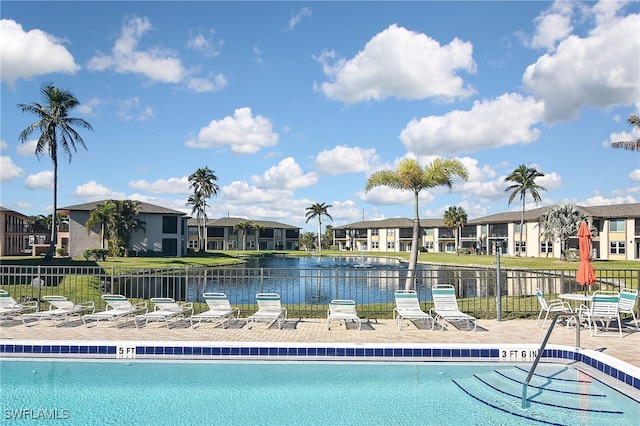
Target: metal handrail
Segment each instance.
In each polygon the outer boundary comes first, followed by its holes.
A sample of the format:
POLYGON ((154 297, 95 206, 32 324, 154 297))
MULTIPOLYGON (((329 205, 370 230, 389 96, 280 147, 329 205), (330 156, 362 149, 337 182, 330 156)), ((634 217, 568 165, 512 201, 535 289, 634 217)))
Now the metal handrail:
POLYGON ((528 385, 534 374, 536 368, 541 358, 543 352, 546 346, 556 322, 559 317, 573 317, 576 321, 576 342, 575 344, 576 348, 580 348, 580 329, 579 312, 557 312, 554 316, 549 328, 534 361, 527 377, 523 384, 522 395, 522 399, 521 408, 527 408, 531 405, 527 398, 527 393, 528 385))

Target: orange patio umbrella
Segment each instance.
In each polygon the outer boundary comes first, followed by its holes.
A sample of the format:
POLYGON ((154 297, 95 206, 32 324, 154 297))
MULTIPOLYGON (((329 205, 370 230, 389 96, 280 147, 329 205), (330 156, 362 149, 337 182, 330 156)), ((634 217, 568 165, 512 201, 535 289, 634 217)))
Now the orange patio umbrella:
MULTIPOLYGON (((596 282, 596 278, 594 270, 590 261, 591 243, 591 232, 586 221, 583 221, 580 226, 578 233, 579 241, 580 263, 575 280, 583 286, 588 286, 596 282)), ((586 292, 586 287, 585 288, 585 294, 586 292)))

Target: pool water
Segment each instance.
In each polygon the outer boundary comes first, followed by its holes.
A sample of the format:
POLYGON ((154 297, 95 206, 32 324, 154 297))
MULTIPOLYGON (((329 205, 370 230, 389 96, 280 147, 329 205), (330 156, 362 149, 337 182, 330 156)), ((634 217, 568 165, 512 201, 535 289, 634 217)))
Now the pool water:
POLYGON ((8 423, 17 420, 43 420, 35 424, 56 423, 118 425, 198 424, 217 425, 461 425, 521 425, 544 424, 589 425, 614 424, 618 426, 637 425, 640 418, 640 403, 618 392, 583 372, 564 365, 541 364, 528 389, 531 408, 521 409, 521 384, 528 372, 529 365, 469 364, 295 362, 245 362, 83 361, 43 360, 39 361, 3 360, 0 365, 2 419, 8 423))

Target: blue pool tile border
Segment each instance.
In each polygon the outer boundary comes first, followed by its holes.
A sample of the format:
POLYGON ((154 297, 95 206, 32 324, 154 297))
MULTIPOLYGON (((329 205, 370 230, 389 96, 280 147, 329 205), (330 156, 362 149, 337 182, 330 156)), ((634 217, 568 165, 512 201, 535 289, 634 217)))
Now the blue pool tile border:
MULTIPOLYGON (((305 346, 271 345, 257 345, 245 344, 241 346, 225 345, 187 344, 162 345, 157 342, 146 344, 121 342, 120 346, 112 343, 98 344, 62 344, 58 342, 49 344, 39 342, 31 344, 27 343, 0 343, 0 356, 34 358, 106 359, 127 358, 145 359, 208 360, 288 360, 323 360, 398 361, 445 361, 458 362, 462 361, 493 362, 500 362, 500 349, 489 347, 478 348, 468 347, 400 347, 380 346, 316 345, 310 344, 305 346), (120 353, 124 344, 129 353, 120 353)), ((635 376, 587 354, 574 349, 547 348, 543 351, 542 358, 549 359, 560 359, 583 363, 640 391, 640 377, 635 376)))

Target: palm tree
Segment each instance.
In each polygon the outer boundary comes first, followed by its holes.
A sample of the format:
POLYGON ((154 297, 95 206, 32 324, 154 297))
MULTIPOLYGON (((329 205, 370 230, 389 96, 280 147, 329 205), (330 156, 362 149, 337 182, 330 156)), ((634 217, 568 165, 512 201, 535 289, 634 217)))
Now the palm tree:
POLYGON ((445 226, 453 230, 455 238, 456 252, 459 256, 460 240, 460 234, 461 228, 465 226, 467 222, 468 218, 467 214, 463 208, 459 207, 451 206, 444 214, 444 220, 445 226))
POLYGON ((100 225, 101 250, 105 248, 105 241, 108 237, 107 232, 107 228, 110 222, 113 218, 113 213, 115 209, 115 204, 111 202, 107 202, 104 204, 99 204, 90 212, 89 219, 84 223, 88 234, 95 225, 100 225))
POLYGON ((546 209, 543 213, 539 220, 539 225, 541 229, 541 241, 554 241, 559 240, 561 248, 560 255, 560 260, 566 260, 566 254, 569 238, 577 235, 581 222, 586 221, 591 225, 592 219, 575 205, 566 203, 558 203, 546 209))
MULTIPOLYGON (((634 141, 625 141, 613 142, 611 146, 616 149, 624 149, 634 151, 640 151, 640 137, 634 141)), ((638 130, 640 130, 640 117, 636 115, 629 115, 627 122, 638 130)))
POLYGON ((233 227, 233 231, 241 231, 242 246, 242 250, 245 251, 246 249, 246 235, 248 231, 253 229, 257 230, 259 229, 263 229, 263 227, 250 221, 241 221, 236 223, 233 227))
POLYGON ((203 251, 206 247, 206 228, 207 214, 206 216, 207 201, 211 196, 219 194, 219 187, 215 183, 218 179, 212 170, 207 167, 198 169, 187 178, 190 184, 189 188, 194 190, 194 198, 190 198, 188 204, 193 205, 193 210, 197 212, 197 217, 202 220, 202 233, 199 226, 199 249, 203 251), (197 201, 197 205, 193 203, 197 201))
POLYGON ((519 195, 522 205, 522 212, 521 216, 518 251, 515 255, 520 256, 522 251, 523 233, 525 210, 525 202, 527 193, 530 193, 536 203, 542 200, 539 191, 546 191, 546 188, 536 184, 534 179, 545 176, 536 169, 522 164, 512 171, 504 180, 506 182, 514 182, 514 184, 507 187, 504 192, 511 192, 508 202, 509 206, 516 196, 519 195))
POLYGON ((468 180, 468 171, 459 159, 449 159, 439 158, 422 168, 415 159, 405 159, 401 161, 395 171, 385 170, 376 172, 369 177, 366 184, 366 192, 378 186, 387 186, 393 189, 414 192, 414 218, 411 251, 405 287, 409 289, 413 289, 415 270, 417 266, 420 232, 419 209, 419 194, 423 189, 444 186, 452 188, 453 184, 452 177, 457 175, 464 180, 468 180))
POLYGON ((322 215, 326 216, 333 221, 332 216, 328 212, 328 208, 332 208, 332 205, 328 205, 324 203, 315 203, 309 207, 306 208, 307 211, 306 216, 306 222, 307 224, 311 218, 318 217, 318 232, 317 236, 318 244, 318 251, 322 250, 321 220, 322 215))
MULTIPOLYGON (((198 249, 202 250, 203 231, 205 231, 201 225, 200 221, 206 215, 205 211, 206 207, 206 200, 200 193, 196 192, 190 196, 187 201, 187 205, 193 205, 192 209, 191 214, 195 214, 198 225, 198 249)), ((206 224, 206 218, 205 220, 205 226, 206 224)))
POLYGON ((145 230, 145 222, 140 220, 138 217, 140 213, 139 202, 130 200, 111 200, 107 202, 113 206, 112 217, 108 222, 107 231, 110 237, 110 243, 113 242, 113 247, 110 246, 110 250, 114 255, 127 257, 128 253, 128 249, 133 233, 138 230, 145 230))
POLYGON ((51 229, 51 243, 44 260, 48 262, 52 259, 55 249, 57 234, 56 216, 57 208, 58 149, 61 148, 71 162, 72 154, 71 150, 77 153, 76 142, 86 149, 84 141, 74 128, 75 125, 92 131, 92 126, 85 120, 68 116, 69 112, 81 104, 69 90, 56 88, 52 83, 45 83, 40 90, 45 103, 19 104, 18 107, 24 112, 28 112, 37 116, 38 120, 27 127, 19 135, 20 142, 24 144, 32 133, 40 132, 35 151, 36 157, 40 158, 46 151, 51 159, 53 164, 53 221, 51 229))

